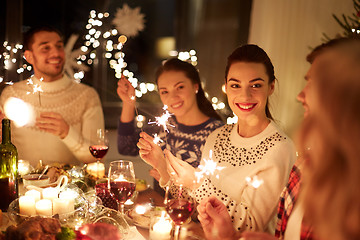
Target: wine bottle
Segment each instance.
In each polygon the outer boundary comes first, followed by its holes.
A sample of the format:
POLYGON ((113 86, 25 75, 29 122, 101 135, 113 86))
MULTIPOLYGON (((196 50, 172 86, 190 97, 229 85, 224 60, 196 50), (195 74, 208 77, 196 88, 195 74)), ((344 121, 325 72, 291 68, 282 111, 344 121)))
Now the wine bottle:
POLYGON ((2 142, 0 145, 0 189, 1 195, 0 202, 0 207, 2 211, 7 211, 9 205, 12 201, 18 197, 18 159, 17 150, 15 146, 11 142, 10 120, 5 118, 2 121, 2 142))

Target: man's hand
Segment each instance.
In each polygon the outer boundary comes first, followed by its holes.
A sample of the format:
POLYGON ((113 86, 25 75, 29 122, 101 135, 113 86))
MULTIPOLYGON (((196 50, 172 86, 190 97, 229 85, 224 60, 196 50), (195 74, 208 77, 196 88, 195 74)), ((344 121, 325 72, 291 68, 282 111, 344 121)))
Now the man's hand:
POLYGON ((68 135, 69 129, 69 125, 68 125, 60 114, 53 112, 42 112, 38 118, 36 120, 36 126, 40 129, 59 137, 63 139, 68 135))

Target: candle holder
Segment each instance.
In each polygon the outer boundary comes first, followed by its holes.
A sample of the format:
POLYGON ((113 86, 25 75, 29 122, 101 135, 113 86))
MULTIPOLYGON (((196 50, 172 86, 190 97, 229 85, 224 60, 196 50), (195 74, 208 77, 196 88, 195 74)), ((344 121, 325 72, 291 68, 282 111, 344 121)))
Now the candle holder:
POLYGON ((164 208, 155 208, 151 213, 149 229, 149 239, 152 240, 170 240, 172 235, 173 223, 173 222, 169 216, 166 212, 164 208))
MULTIPOLYGON (((58 219, 61 225, 62 226, 75 228, 80 226, 83 224, 88 222, 88 206, 86 200, 82 201, 84 202, 78 204, 76 208, 73 211, 61 214, 52 214, 49 216, 42 216, 40 217, 54 218, 58 219)), ((19 197, 9 204, 8 213, 9 218, 13 223, 18 224, 36 215, 32 215, 22 214, 20 212, 20 208, 19 197)))

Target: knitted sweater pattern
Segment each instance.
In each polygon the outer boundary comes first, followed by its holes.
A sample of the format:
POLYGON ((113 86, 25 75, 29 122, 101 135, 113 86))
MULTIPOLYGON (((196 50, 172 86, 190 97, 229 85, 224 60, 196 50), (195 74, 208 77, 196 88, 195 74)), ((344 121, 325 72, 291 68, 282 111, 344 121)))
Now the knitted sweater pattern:
MULTIPOLYGON (((283 133, 279 131, 273 121, 262 133, 248 139, 240 137, 237 132, 237 125, 226 125, 212 133, 209 137, 204 149, 202 159, 210 159, 209 151, 212 150, 212 160, 216 162, 218 167, 223 168, 212 175, 206 177, 199 187, 192 192, 193 197, 199 202, 203 199, 210 196, 215 196, 225 204, 233 222, 235 228, 239 231, 249 230, 256 231, 272 231, 275 226, 269 226, 269 223, 274 224, 276 208, 280 194, 287 181, 291 167, 295 160, 295 153, 292 141, 283 133), (247 177, 252 178, 256 176, 265 182, 256 190, 245 181, 247 177)), ((202 160, 201 165, 205 164, 202 160)))
MULTIPOLYGON (((27 160, 38 161, 39 159, 31 159, 36 156, 43 160, 51 158, 50 162, 57 162, 74 163, 74 161, 87 159, 86 161, 91 160, 91 156, 88 149, 89 144, 84 142, 89 139, 90 130, 104 127, 104 122, 102 109, 100 100, 96 91, 91 87, 81 83, 77 83, 71 79, 64 77, 54 82, 42 82, 34 77, 30 79, 18 82, 4 89, 0 99, 2 107, 8 98, 13 97, 18 98, 29 104, 33 107, 36 117, 39 117, 41 112, 54 112, 59 113, 70 127, 68 136, 64 140, 38 129, 34 124, 19 128, 15 126, 13 128, 14 143, 18 147, 19 157, 27 160), (41 151, 48 147, 53 147, 55 152, 52 157, 37 155, 31 152, 37 150, 41 151), (36 84, 40 85, 43 91, 34 93, 33 89, 36 84), (42 147, 38 138, 43 138, 42 147)), ((44 150, 44 155, 49 151, 44 150)))

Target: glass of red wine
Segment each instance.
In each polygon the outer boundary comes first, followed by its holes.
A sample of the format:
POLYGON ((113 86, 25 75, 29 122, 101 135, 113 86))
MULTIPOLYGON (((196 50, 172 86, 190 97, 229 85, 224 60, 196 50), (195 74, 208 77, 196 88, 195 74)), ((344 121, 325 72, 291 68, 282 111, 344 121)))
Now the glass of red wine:
POLYGON ((108 131, 100 128, 101 129, 96 129, 96 132, 93 132, 91 136, 90 137, 90 144, 89 149, 91 154, 95 157, 98 162, 105 156, 109 148, 108 133, 108 131))
POLYGON ((195 201, 190 195, 190 189, 187 188, 180 184, 179 185, 175 184, 170 184, 166 189, 164 202, 166 210, 168 214, 174 223, 175 225, 175 229, 173 239, 177 240, 180 239, 180 234, 181 226, 188 221, 194 212, 196 206, 195 201))
POLYGON ((110 163, 109 171, 108 176, 108 187, 113 195, 117 201, 119 205, 120 212, 124 215, 124 205, 127 200, 131 198, 134 193, 135 189, 135 174, 133 164, 131 161, 119 160, 118 161, 114 161, 110 163))

